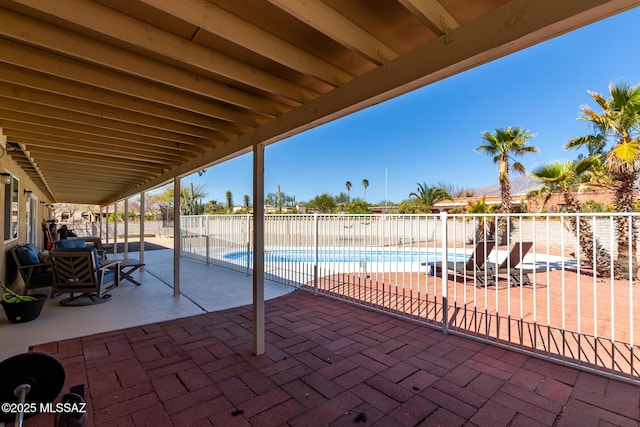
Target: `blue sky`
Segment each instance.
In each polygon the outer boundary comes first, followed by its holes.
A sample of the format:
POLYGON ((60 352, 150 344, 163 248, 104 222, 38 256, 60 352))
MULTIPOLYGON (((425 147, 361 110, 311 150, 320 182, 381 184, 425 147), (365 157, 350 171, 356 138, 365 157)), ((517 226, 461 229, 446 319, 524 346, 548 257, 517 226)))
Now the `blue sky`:
MULTIPOLYGON (((562 149, 565 142, 572 137, 587 134, 590 130, 584 122, 578 120, 581 104, 596 107, 586 90, 607 94, 610 82, 623 79, 634 85, 640 83, 640 7, 455 76, 271 145, 265 150, 265 194, 276 192, 278 184, 287 195, 295 195, 297 201, 307 201, 324 192, 335 195, 346 191, 345 182, 352 181, 351 198, 363 197, 362 179, 368 179, 367 202, 374 203, 384 201, 386 192, 390 201, 401 202, 424 181, 429 185, 444 181, 462 189, 497 184, 497 169, 490 157, 474 150, 482 143, 481 132, 509 126, 520 126, 537 135, 529 141, 540 152, 519 158, 528 170, 555 159, 574 159, 578 153, 562 149)), ((183 185, 193 182, 204 187, 207 201, 214 199, 224 203, 226 191, 231 189, 235 204, 241 204, 244 193, 252 195, 252 158, 248 154, 209 168, 201 178, 195 175, 184 178, 183 185)))

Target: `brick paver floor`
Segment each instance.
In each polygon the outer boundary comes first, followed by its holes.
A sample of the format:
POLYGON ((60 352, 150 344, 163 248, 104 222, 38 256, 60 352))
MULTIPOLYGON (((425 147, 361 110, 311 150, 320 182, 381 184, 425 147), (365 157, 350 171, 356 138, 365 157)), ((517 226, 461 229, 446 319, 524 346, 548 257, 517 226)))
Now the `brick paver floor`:
MULTIPOLYGON (((640 422, 640 387, 606 378, 453 335, 447 335, 421 325, 302 291, 266 301, 266 355, 252 355, 252 312, 249 306, 37 346, 32 350, 52 354, 63 363, 67 377, 64 392, 72 385, 84 384, 90 413, 86 426, 330 426, 351 425, 398 426, 599 426, 603 425, 638 426, 640 422)), ((26 426, 52 426, 52 414, 41 414, 27 420, 26 426)))

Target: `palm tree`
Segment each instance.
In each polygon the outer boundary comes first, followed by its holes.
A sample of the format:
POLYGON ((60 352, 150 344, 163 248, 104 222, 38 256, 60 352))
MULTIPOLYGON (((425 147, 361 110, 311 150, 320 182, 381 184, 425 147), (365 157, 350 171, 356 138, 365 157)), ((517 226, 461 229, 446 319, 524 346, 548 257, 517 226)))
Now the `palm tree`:
MULTIPOLYGON (((590 151, 600 146, 600 152, 604 152, 603 147, 609 141, 613 142, 613 146, 605 156, 604 164, 611 177, 615 190, 615 199, 616 211, 626 213, 635 211, 633 192, 640 170, 640 137, 638 133, 640 125, 640 85, 632 86, 625 82, 611 83, 609 87, 610 97, 606 100, 602 95, 589 91, 588 93, 603 111, 599 113, 587 106, 583 106, 581 119, 591 123, 594 130, 593 134, 571 139, 564 148, 575 148, 586 146, 590 151)), ((628 269, 631 265, 631 271, 617 271, 613 274, 618 278, 625 278, 634 277, 638 266, 628 261, 634 258, 630 251, 630 235, 635 235, 636 225, 633 217, 616 216, 616 229, 618 248, 618 265, 628 269), (631 234, 629 230, 629 220, 631 220, 631 234)))
MULTIPOLYGON (((577 213, 581 211, 580 205, 575 197, 574 192, 586 189, 600 188, 604 186, 596 181, 586 182, 580 178, 592 170, 597 165, 598 157, 588 157, 575 161, 554 161, 539 167, 532 172, 532 176, 542 182, 541 194, 551 195, 557 193, 562 194, 568 213, 577 213)), ((593 260, 595 255, 596 264, 595 269, 599 274, 604 275, 608 273, 611 260, 610 254, 593 233, 591 225, 586 219, 578 224, 579 218, 569 215, 567 222, 569 230, 578 236, 580 247, 587 260, 593 260)), ((545 203, 550 198, 546 197, 545 203)))
POLYGON ((362 183, 364 190, 364 201, 366 204, 366 191, 369 185, 369 181, 367 179, 363 179, 362 183))
POLYGON ((430 212, 432 207, 438 202, 444 200, 449 200, 453 201, 453 199, 449 192, 443 188, 439 187, 430 187, 425 183, 421 184, 417 183, 418 187, 416 192, 411 192, 409 195, 410 198, 413 197, 417 199, 421 202, 422 206, 422 210, 425 212, 430 212))
POLYGON ((243 197, 244 201, 244 205, 246 209, 248 209, 250 204, 250 196, 247 194, 246 193, 243 197))
POLYGON ((225 194, 227 207, 228 213, 231 213, 233 205, 233 199, 231 190, 227 190, 225 194))
MULTIPOLYGON (((512 209, 510 189, 510 180, 509 171, 524 174, 526 171, 524 166, 519 162, 515 160, 514 156, 521 156, 525 154, 537 152, 537 148, 527 144, 529 139, 535 136, 527 130, 523 130, 519 127, 509 127, 501 129, 495 129, 494 134, 487 131, 482 133, 482 139, 486 142, 475 150, 493 156, 493 161, 499 165, 498 170, 498 178, 501 189, 501 197, 500 212, 506 214, 511 213, 512 209), (510 161, 514 162, 510 165, 510 161)), ((498 229, 501 245, 507 242, 507 236, 508 224, 506 218, 501 218, 498 222, 498 229)))
POLYGON ((280 189, 280 185, 278 185, 277 188, 277 196, 276 200, 277 212, 281 212, 282 210, 282 194, 280 189))
POLYGON ((345 186, 347 190, 348 194, 348 198, 347 203, 348 205, 350 202, 350 190, 352 186, 352 183, 350 181, 346 181, 345 186))
MULTIPOLYGON (((486 239, 492 240, 495 233, 495 222, 486 217, 481 217, 478 219, 482 222, 478 225, 476 225, 476 241, 480 241, 486 239)), ((475 201, 468 201, 466 209, 467 213, 476 214, 480 214, 492 212, 496 205, 491 206, 487 205, 485 196, 482 196, 481 198, 475 201)))

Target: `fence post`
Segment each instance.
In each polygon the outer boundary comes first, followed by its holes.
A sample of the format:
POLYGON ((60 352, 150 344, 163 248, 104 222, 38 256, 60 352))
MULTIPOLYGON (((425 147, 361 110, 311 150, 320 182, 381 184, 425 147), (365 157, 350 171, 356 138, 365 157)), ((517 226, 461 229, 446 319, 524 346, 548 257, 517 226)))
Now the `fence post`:
POLYGON ((318 293, 318 257, 319 235, 319 230, 318 215, 317 211, 314 215, 314 230, 315 228, 314 237, 314 247, 315 251, 314 256, 314 293, 318 293))
POLYGON ((442 250, 441 258, 442 266, 441 270, 442 290, 442 332, 446 335, 448 332, 448 271, 446 267, 447 263, 448 253, 448 213, 444 210, 440 215, 442 230, 441 242, 442 250))

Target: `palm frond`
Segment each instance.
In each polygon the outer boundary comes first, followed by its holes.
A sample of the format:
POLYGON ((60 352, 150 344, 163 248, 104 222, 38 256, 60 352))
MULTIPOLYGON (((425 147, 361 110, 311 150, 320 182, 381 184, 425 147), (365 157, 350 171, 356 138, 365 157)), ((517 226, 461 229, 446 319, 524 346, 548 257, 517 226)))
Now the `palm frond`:
POLYGON ((616 144, 609 153, 605 163, 608 169, 617 174, 627 175, 628 174, 634 174, 640 171, 640 161, 639 157, 640 143, 636 141, 622 143, 616 144))
POLYGON ((526 173, 526 169, 524 165, 522 163, 516 162, 512 164, 512 170, 520 174, 524 174, 526 173))
POLYGON ((606 109, 607 101, 602 95, 592 91, 587 91, 588 93, 594 100, 602 109, 606 109))

